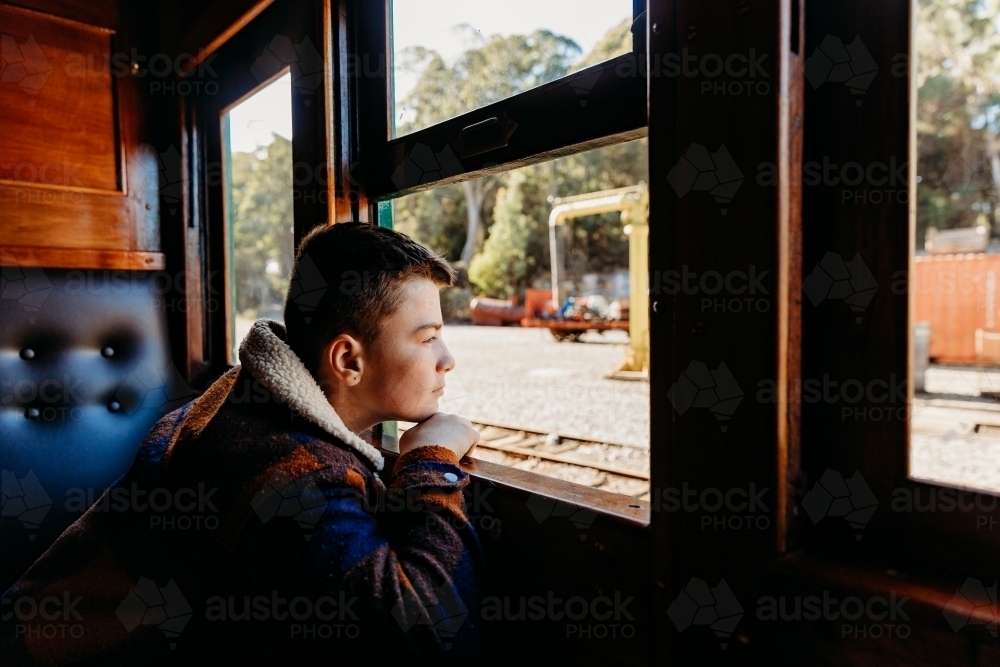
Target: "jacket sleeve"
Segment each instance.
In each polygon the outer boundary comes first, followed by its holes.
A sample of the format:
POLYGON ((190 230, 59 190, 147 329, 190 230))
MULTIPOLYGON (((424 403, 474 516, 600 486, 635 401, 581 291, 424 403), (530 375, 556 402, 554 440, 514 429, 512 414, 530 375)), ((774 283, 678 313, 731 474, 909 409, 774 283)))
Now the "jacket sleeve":
MULTIPOLYGON (((296 477, 291 509, 274 511, 275 519, 247 528, 240 551, 261 583, 268 582, 287 599, 304 596, 316 606, 317 597, 328 596, 325 616, 335 615, 335 627, 290 633, 288 638, 309 644, 310 649, 342 657, 376 650, 382 660, 394 657, 422 663, 466 664, 475 660, 478 648, 482 559, 480 543, 468 517, 462 491, 470 482, 451 449, 428 445, 398 457, 387 487, 374 494, 371 474, 363 475, 359 467, 330 466, 296 477)), ((282 492, 283 504, 291 495, 282 492)))

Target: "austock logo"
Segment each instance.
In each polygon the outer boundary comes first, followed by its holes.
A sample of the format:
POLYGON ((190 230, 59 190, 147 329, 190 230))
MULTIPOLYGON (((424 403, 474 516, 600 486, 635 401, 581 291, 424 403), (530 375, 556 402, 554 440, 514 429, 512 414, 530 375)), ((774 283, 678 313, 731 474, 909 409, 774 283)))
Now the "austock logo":
POLYGON ((392 615, 405 633, 417 626, 430 626, 444 641, 445 648, 450 650, 454 638, 469 615, 469 610, 454 587, 446 584, 426 592, 426 598, 420 598, 420 591, 404 588, 402 600, 392 609, 392 615))
POLYGON ((581 107, 586 107, 587 103, 587 98, 604 72, 604 69, 583 73, 569 80, 569 85, 579 97, 579 103, 581 107))
POLYGON ((359 618, 352 608, 358 600, 357 596, 348 597, 343 590, 334 595, 325 595, 314 598, 303 596, 287 598, 275 590, 269 595, 234 597, 211 596, 206 601, 205 620, 213 622, 275 621, 286 624, 289 638, 316 639, 356 639, 360 634, 361 628, 356 622, 359 618))
POLYGON ((295 271, 291 278, 288 299, 292 303, 303 313, 303 317, 306 324, 310 323, 312 314, 325 294, 328 286, 319 270, 308 253, 303 253, 295 265, 295 271))
MULTIPOLYGON (((872 56, 858 36, 849 44, 845 45, 842 39, 828 34, 807 60, 805 66, 805 76, 815 90, 825 83, 843 83, 854 95, 859 97, 865 93, 877 74, 879 68, 872 56)), ((861 107, 862 99, 855 99, 855 105, 861 107)))
POLYGON ((169 207, 170 214, 175 216, 182 199, 185 186, 187 179, 182 167, 180 154, 175 146, 171 144, 165 152, 158 152, 157 157, 158 166, 155 178, 155 189, 169 207))
MULTIPOLYGON (((323 69, 323 58, 307 35, 299 44, 293 44, 289 38, 283 35, 276 35, 251 66, 251 72, 260 84, 266 81, 270 74, 286 66, 290 67, 293 84, 302 92, 309 94, 314 93, 322 83, 323 69)), ((306 100, 306 105, 309 106, 310 100, 306 100)))
POLYGON ((311 532, 316 526, 326 508, 326 499, 310 476, 294 477, 285 471, 279 470, 272 475, 251 501, 251 505, 264 525, 276 517, 291 517, 304 531, 304 540, 311 540, 311 532))
POLYGON ((724 578, 714 587, 710 587, 705 580, 693 577, 669 607, 666 613, 680 633, 692 626, 708 626, 720 640, 720 647, 725 650, 728 646, 728 640, 745 612, 724 578))
POLYGON ((0 508, 0 517, 17 519, 29 533, 29 541, 34 541, 38 529, 52 506, 52 502, 34 472, 30 470, 23 478, 19 479, 13 471, 3 470, 0 473, 0 497, 2 501, 0 508))
POLYGON ((825 300, 840 300, 845 302, 856 315, 855 319, 857 323, 861 323, 863 311, 869 306, 875 295, 879 286, 873 274, 858 253, 849 261, 845 261, 841 256, 828 251, 823 258, 803 282, 803 290, 813 306, 817 306, 825 300))
POLYGON ((956 633, 968 625, 983 625, 988 632, 994 637, 998 637, 998 622, 1000 622, 1000 611, 998 611, 998 583, 994 582, 992 586, 986 587, 981 580, 970 577, 966 579, 962 586, 958 589, 952 599, 944 609, 943 613, 949 624, 956 633))
POLYGON ((22 596, 15 598, 3 598, 0 602, 0 621, 7 622, 14 621, 14 637, 54 639, 80 639, 86 634, 81 622, 84 619, 76 607, 84 600, 82 596, 74 596, 67 590, 63 590, 61 595, 47 595, 36 599, 30 596, 22 596))
POLYGON ((816 621, 839 622, 839 638, 870 639, 893 638, 907 639, 912 633, 909 623, 910 619, 904 607, 910 597, 897 595, 896 591, 890 591, 888 597, 879 595, 863 598, 853 595, 838 597, 828 590, 824 590, 821 595, 793 596, 763 596, 757 600, 756 618, 763 622, 782 621, 816 621))
POLYGON ((616 589, 613 596, 603 594, 590 598, 574 596, 568 598, 556 597, 555 591, 549 590, 543 595, 517 596, 488 596, 482 600, 481 617, 486 622, 530 622, 535 621, 564 622, 565 639, 633 639, 636 633, 635 619, 628 608, 635 598, 616 589))
MULTIPOLYGON (((0 73, 0 82, 16 84, 24 92, 30 95, 37 95, 51 74, 52 68, 33 36, 28 36, 20 45, 14 36, 3 34, 0 38, 0 64, 2 64, 2 73, 0 73)), ((33 98, 29 104, 35 104, 33 98)))
MULTIPOLYGON (((743 181, 744 176, 723 143, 715 153, 710 153, 706 147, 700 144, 693 143, 668 174, 667 179, 679 198, 693 191, 705 191, 712 195, 720 205, 729 205, 743 181)), ((725 216, 729 210, 723 206, 719 211, 725 216)))
POLYGON ((143 625, 156 625, 167 637, 171 649, 176 648, 176 641, 192 616, 193 611, 174 580, 170 579, 164 587, 158 587, 155 581, 142 576, 117 609, 116 614, 128 633, 143 625))
POLYGON ((587 533, 597 516, 595 511, 584 509, 572 504, 537 494, 531 494, 525 503, 528 509, 539 525, 550 518, 568 518, 573 525, 580 531, 580 541, 586 541, 587 533))
POLYGON ((52 285, 43 270, 34 266, 34 258, 30 254, 25 258, 24 267, 13 255, 3 254, 0 258, 0 299, 7 299, 16 300, 19 306, 29 314, 29 322, 33 324, 35 320, 34 315, 38 313, 52 289, 52 285))
POLYGON ((878 500, 858 470, 847 480, 840 472, 828 469, 809 492, 804 496, 801 504, 811 520, 816 523, 827 517, 843 517, 856 532, 855 539, 861 542, 862 532, 878 508, 878 500))
POLYGON ((392 174, 391 179, 396 186, 401 189, 435 181, 451 176, 463 173, 465 170, 458 156, 450 145, 446 145, 440 152, 436 152, 429 146, 418 142, 405 156, 403 160, 392 174))
POLYGON ((130 374, 116 392, 114 401, 109 406, 112 411, 122 410, 127 414, 132 414, 139 410, 154 410, 164 415, 184 405, 195 397, 195 392, 190 388, 177 368, 169 360, 161 368, 151 361, 142 361, 133 368, 130 374))
POLYGON ((719 366, 711 371, 705 363, 693 360, 669 390, 667 395, 678 414, 682 415, 691 408, 707 408, 720 422, 720 430, 725 433, 728 427, 724 422, 728 421, 736 411, 744 395, 742 390, 724 362, 720 362, 719 366))

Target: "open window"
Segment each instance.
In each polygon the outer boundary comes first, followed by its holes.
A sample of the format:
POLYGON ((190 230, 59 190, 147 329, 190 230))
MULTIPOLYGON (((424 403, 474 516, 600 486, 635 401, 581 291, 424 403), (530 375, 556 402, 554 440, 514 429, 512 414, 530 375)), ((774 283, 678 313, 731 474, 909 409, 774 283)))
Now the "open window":
MULTIPOLYGON (((989 239, 996 192, 990 166, 990 146, 997 141, 987 118, 997 99, 976 94, 976 75, 995 82, 998 71, 968 69, 981 54, 997 48, 997 21, 979 16, 976 4, 957 7, 931 1, 889 11, 893 30, 849 26, 824 13, 817 17, 817 32, 852 34, 880 66, 877 84, 848 86, 850 98, 819 78, 808 94, 806 132, 803 381, 803 460, 807 478, 801 481, 800 538, 829 553, 848 554, 958 576, 995 576, 997 545, 997 464, 990 426, 996 409, 990 382, 994 374, 989 355, 994 292, 989 239), (846 521, 827 521, 821 504, 809 505, 840 480, 857 492, 853 513, 846 521), (890 133, 866 121, 873 109, 909 109, 909 118, 890 133), (854 132, 827 133, 812 128, 829 122, 835 113, 853 114, 854 132), (810 165, 820 165, 816 179, 808 179, 810 165)), ((808 41, 821 53, 836 45, 832 39, 816 33, 808 41)))
MULTIPOLYGON (((909 457, 911 478, 961 489, 1000 495, 1000 369, 997 280, 1000 275, 1000 120, 1000 21, 975 3, 958 10, 938 1, 919 4, 914 48, 916 100, 916 209, 913 267, 908 281, 912 300, 912 383, 914 388, 909 457)), ((996 499, 968 494, 968 500, 996 507, 996 499)))
MULTIPOLYGON (((649 407, 646 230, 646 96, 639 55, 644 43, 643 4, 625 0, 597 3, 582 13, 575 3, 479 5, 445 0, 430 3, 395 0, 360 14, 358 67, 361 173, 365 198, 379 224, 401 230, 451 261, 459 273, 459 284, 443 291, 444 337, 457 359, 441 408, 470 418, 484 433, 477 457, 637 498, 648 498, 649 407), (366 64, 387 62, 385 77, 363 70, 366 64)), ((383 424, 383 434, 394 437, 411 425, 383 424)))
POLYGON ((228 331, 230 341, 229 364, 238 364, 238 346, 256 319, 265 318, 281 321, 294 255, 291 77, 287 71, 253 91, 249 96, 223 112, 222 125, 225 199, 228 331))

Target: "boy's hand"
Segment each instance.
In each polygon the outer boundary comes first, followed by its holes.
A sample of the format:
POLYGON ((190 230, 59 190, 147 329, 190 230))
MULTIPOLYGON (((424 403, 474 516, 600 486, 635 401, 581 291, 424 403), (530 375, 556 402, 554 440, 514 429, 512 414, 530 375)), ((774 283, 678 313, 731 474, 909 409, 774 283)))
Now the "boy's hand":
POLYGON ((437 445, 445 447, 454 451, 459 459, 471 452, 479 441, 480 434, 467 419, 451 414, 439 412, 406 431, 399 439, 399 449, 401 455, 423 446, 437 445))

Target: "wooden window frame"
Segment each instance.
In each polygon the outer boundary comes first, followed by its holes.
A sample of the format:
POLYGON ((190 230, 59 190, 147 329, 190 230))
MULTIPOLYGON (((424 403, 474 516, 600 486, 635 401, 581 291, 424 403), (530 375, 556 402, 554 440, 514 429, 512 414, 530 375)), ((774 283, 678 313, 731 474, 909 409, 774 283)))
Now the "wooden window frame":
MULTIPOLYGON (((806 43, 811 52, 826 35, 859 36, 881 66, 881 80, 867 90, 862 104, 850 110, 851 101, 828 86, 806 90, 805 162, 907 163, 907 203, 891 202, 861 206, 831 205, 840 193, 837 185, 825 184, 804 188, 804 266, 807 274, 829 251, 850 258, 859 252, 880 286, 868 308, 859 315, 844 308, 804 307, 803 377, 820 377, 824 372, 840 382, 856 378, 862 385, 906 378, 906 405, 890 402, 890 412, 905 412, 906 419, 860 420, 843 419, 842 405, 823 402, 803 404, 802 473, 794 495, 798 502, 826 470, 834 470, 847 477, 859 470, 880 504, 859 541, 849 538, 845 521, 810 521, 802 515, 795 521, 791 541, 814 554, 885 563, 893 570, 914 570, 996 579, 1000 532, 996 529, 999 512, 976 506, 975 498, 994 494, 965 490, 943 483, 919 481, 909 478, 910 421, 913 407, 911 355, 914 292, 911 283, 916 214, 916 102, 914 37, 915 13, 911 0, 892 0, 875 7, 852 3, 847 7, 816 5, 807 23, 806 43), (896 511, 893 499, 920 498, 923 504, 946 488, 964 500, 968 510, 896 511), (905 292, 892 288, 901 275, 908 279, 905 292), (870 120, 884 118, 891 132, 870 120)), ((858 410, 886 409, 885 404, 865 398, 852 407, 858 410)))
MULTIPOLYGON (((341 55, 341 75, 349 84, 344 87, 342 108, 348 109, 357 123, 357 167, 348 180, 359 189, 356 199, 369 209, 364 219, 380 224, 379 204, 398 197, 509 170, 647 136, 646 78, 640 60, 645 58, 645 0, 633 0, 633 52, 589 67, 562 78, 405 135, 393 138, 392 121, 393 109, 391 35, 391 0, 374 2, 341 2, 341 34, 353 37, 341 55), (463 156, 462 132, 492 118, 517 124, 502 146, 463 156), (422 148, 439 154, 450 150, 457 161, 455 169, 432 177, 411 178, 401 166, 414 150, 422 148), (584 106, 572 85, 585 76, 592 85, 584 106)), ((536 490, 564 499, 575 497, 548 477, 533 474, 536 490)), ((589 498, 613 497, 602 504, 608 512, 617 511, 619 495, 596 490, 589 498)), ((648 502, 631 500, 623 505, 630 511, 648 512, 648 502)), ((504 467, 481 466, 480 473, 501 480, 493 472, 504 467)), ((386 433, 385 447, 395 448, 395 439, 386 433)))
MULTIPOLYGON (((295 184, 295 244, 316 224, 357 220, 378 224, 378 204, 393 197, 642 137, 646 134, 645 80, 640 76, 617 76, 614 68, 636 68, 634 53, 584 69, 582 74, 601 73, 584 110, 570 84, 581 72, 395 140, 389 139, 389 77, 384 67, 374 76, 358 76, 367 70, 351 66, 356 60, 387 63, 385 34, 388 3, 364 3, 353 0, 272 1, 255 5, 244 21, 198 56, 216 55, 213 65, 220 88, 214 95, 189 95, 181 106, 182 169, 185 176, 185 268, 194 278, 185 285, 188 303, 195 305, 186 312, 187 375, 194 386, 205 386, 229 368, 230 339, 226 199, 221 115, 278 76, 285 66, 250 76, 250 66, 275 34, 283 34, 296 43, 307 36, 321 49, 325 64, 323 80, 307 105, 293 83, 293 158, 297 165, 304 155, 311 165, 325 163, 330 178, 295 184), (555 99, 559 111, 584 112, 571 128, 564 122, 552 138, 542 128, 523 133, 504 150, 475 156, 469 171, 403 190, 386 190, 386 169, 396 169, 385 157, 422 140, 433 141, 499 110, 550 104, 555 99), (385 117, 385 124, 365 123, 360 119, 385 117), (486 158, 505 160, 484 167, 486 158)), ((649 503, 621 495, 572 485, 561 480, 476 460, 467 466, 477 479, 570 502, 630 527, 649 527, 649 503)), ((389 454, 397 449, 396 438, 376 427, 369 436, 389 454)), ((633 0, 633 11, 641 14, 644 0, 633 0)), ((634 48, 643 48, 644 34, 634 39, 634 48)))
MULTIPOLYGON (((327 151, 332 126, 331 79, 327 70, 328 57, 323 57, 324 71, 318 83, 297 86, 302 71, 288 64, 258 58, 276 35, 282 35, 298 46, 307 39, 320 54, 326 54, 331 38, 329 3, 318 0, 303 1, 276 0, 254 8, 253 15, 223 41, 213 45, 212 79, 190 87, 211 92, 186 96, 182 104, 182 163, 185 191, 184 225, 185 273, 192 277, 185 286, 190 307, 186 309, 187 367, 189 382, 202 387, 229 368, 229 352, 236 341, 231 340, 230 301, 231 296, 225 160, 223 153, 222 121, 224 113, 287 70, 292 71, 292 148, 294 168, 299 171, 293 179, 294 236, 296 245, 313 227, 331 220, 331 209, 344 194, 335 189, 335 179, 328 178, 334 155, 327 151)), ((190 80, 197 78, 197 63, 191 66, 190 80)))
POLYGON ((646 79, 639 61, 645 54, 644 0, 633 0, 633 23, 640 36, 633 35, 633 51, 521 93, 399 137, 392 137, 391 26, 391 0, 381 0, 357 5, 355 58, 363 66, 355 67, 358 104, 365 112, 358 115, 361 174, 366 201, 376 202, 509 170, 567 155, 647 136, 646 79), (437 176, 416 175, 397 170, 419 145, 436 153, 451 150, 455 156, 454 167, 437 176), (462 142, 463 131, 493 118, 505 128, 511 122, 517 124, 502 145, 482 151, 482 146, 466 148, 462 142), (592 85, 584 107, 572 85, 585 76, 592 85), (374 62, 378 75, 368 75, 374 62))

